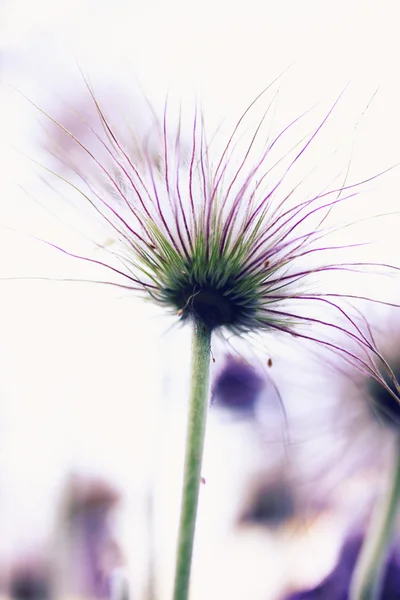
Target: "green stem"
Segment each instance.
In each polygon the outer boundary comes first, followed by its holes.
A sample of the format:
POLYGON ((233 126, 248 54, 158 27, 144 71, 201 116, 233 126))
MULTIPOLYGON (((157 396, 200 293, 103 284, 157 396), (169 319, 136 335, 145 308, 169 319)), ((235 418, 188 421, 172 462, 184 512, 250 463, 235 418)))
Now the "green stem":
POLYGON ((400 434, 396 440, 394 461, 390 474, 390 480, 387 491, 383 498, 383 503, 377 505, 373 514, 371 524, 357 562, 350 589, 349 600, 379 600, 382 596, 382 586, 385 573, 385 563, 393 535, 400 499, 400 434))
POLYGON ((192 371, 191 394, 187 428, 186 449, 182 499, 175 577, 173 600, 187 600, 188 596, 191 565, 200 482, 207 413, 208 411, 211 331, 198 322, 194 322, 194 328, 192 350, 192 371))

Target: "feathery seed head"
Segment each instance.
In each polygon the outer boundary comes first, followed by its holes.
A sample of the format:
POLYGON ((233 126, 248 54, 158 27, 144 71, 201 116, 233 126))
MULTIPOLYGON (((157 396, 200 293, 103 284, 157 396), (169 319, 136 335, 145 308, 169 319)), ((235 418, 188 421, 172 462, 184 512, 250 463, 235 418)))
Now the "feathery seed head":
POLYGON ((181 112, 176 126, 172 127, 167 102, 161 121, 154 115, 151 133, 146 136, 134 134, 131 124, 120 133, 103 111, 89 87, 100 128, 85 122, 84 128, 91 141, 83 141, 86 136, 73 135, 56 120, 49 118, 69 141, 66 155, 58 147, 59 169, 68 169, 66 175, 59 171, 57 176, 112 230, 117 250, 107 249, 107 259, 99 260, 74 254, 53 244, 67 254, 103 266, 120 280, 105 282, 139 292, 164 307, 183 321, 194 320, 211 330, 221 329, 236 334, 276 331, 294 335, 338 353, 350 363, 380 380, 374 361, 379 354, 371 339, 359 326, 359 310, 352 311, 349 302, 357 296, 338 292, 332 285, 333 275, 339 272, 359 273, 371 268, 391 266, 346 260, 341 252, 350 248, 355 252, 359 245, 344 246, 326 242, 327 237, 338 230, 328 223, 331 213, 355 197, 360 186, 376 178, 353 184, 346 185, 347 172, 339 185, 335 177, 331 186, 312 194, 305 192, 302 186, 309 174, 292 184, 291 176, 327 121, 336 103, 313 129, 287 151, 282 152, 280 145, 305 115, 296 118, 275 136, 263 129, 267 111, 251 134, 244 127, 245 120, 264 92, 247 108, 234 127, 221 151, 216 151, 207 138, 203 117, 196 106, 192 116, 189 142, 184 140, 181 112), (320 292, 321 280, 325 274, 332 287, 320 292), (77 151, 71 154, 71 140, 77 151))

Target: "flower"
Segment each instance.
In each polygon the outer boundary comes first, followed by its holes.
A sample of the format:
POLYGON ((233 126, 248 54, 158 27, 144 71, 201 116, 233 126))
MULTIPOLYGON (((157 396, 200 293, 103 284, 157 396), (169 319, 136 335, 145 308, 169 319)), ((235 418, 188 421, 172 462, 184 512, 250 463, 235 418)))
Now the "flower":
POLYGON ((265 382, 252 366, 243 360, 231 357, 229 357, 214 383, 212 390, 212 400, 216 405, 230 409, 243 414, 253 414, 255 405, 261 392, 265 386, 265 382))
POLYGON ((26 560, 18 564, 13 567, 10 579, 8 592, 10 597, 16 600, 45 600, 51 597, 51 580, 44 566, 39 564, 35 564, 32 560, 28 562, 26 560))
MULTIPOLYGON (((352 574, 362 542, 362 536, 358 534, 347 539, 343 547, 336 566, 332 573, 317 586, 312 589, 291 594, 284 600, 347 600, 349 592, 349 587, 352 574)), ((386 572, 382 592, 380 598, 387 600, 398 598, 398 591, 400 583, 400 564, 398 554, 393 548, 386 559, 386 572)))
MULTIPOLYGON (((346 259, 340 254, 350 248, 354 253, 360 244, 345 245, 326 242, 338 229, 328 222, 334 211, 351 202, 360 187, 378 176, 353 184, 331 185, 311 194, 301 190, 307 176, 292 184, 291 178, 331 115, 337 101, 302 141, 280 155, 280 145, 308 113, 296 118, 274 136, 266 135, 263 127, 267 112, 262 117, 246 142, 245 122, 265 92, 261 93, 242 114, 221 150, 214 152, 214 140, 208 141, 203 116, 196 106, 192 114, 190 140, 185 142, 181 110, 175 127, 167 101, 162 121, 154 115, 148 133, 134 131, 135 123, 128 123, 122 131, 102 109, 92 90, 88 86, 100 127, 84 124, 91 142, 82 141, 84 136, 74 135, 55 119, 49 119, 69 141, 66 156, 57 148, 63 170, 67 166, 69 177, 56 172, 59 180, 107 226, 116 242, 103 260, 73 253, 55 244, 50 245, 73 257, 102 266, 119 279, 104 282, 137 292, 165 308, 183 322, 196 320, 208 329, 226 334, 282 333, 295 336, 339 354, 347 361, 387 386, 375 364, 380 355, 356 306, 352 308, 349 303, 357 304, 357 294, 338 292, 334 276, 340 273, 354 274, 378 268, 392 269, 391 265, 346 259), (76 152, 71 152, 71 140, 76 152)), ((400 390, 390 373, 394 396, 400 390)))
POLYGON ((292 486, 286 481, 276 481, 278 482, 265 481, 261 483, 250 503, 240 520, 242 524, 250 524, 275 528, 290 520, 295 513, 295 495, 292 486))
POLYGON ((104 480, 95 478, 73 475, 68 482, 62 501, 62 514, 57 532, 57 536, 61 541, 57 567, 57 585, 64 593, 79 592, 88 597, 99 598, 109 597, 114 568, 120 568, 121 560, 121 550, 115 538, 111 517, 120 500, 120 494, 104 480))
POLYGON ((339 378, 340 388, 338 394, 339 401, 345 397, 351 400, 352 410, 347 410, 347 417, 352 423, 353 431, 351 436, 353 440, 360 430, 366 433, 366 447, 362 455, 366 457, 371 446, 371 438, 375 440, 374 453, 375 459, 379 456, 382 450, 396 438, 400 432, 400 405, 396 398, 396 387, 394 382, 399 380, 400 372, 400 356, 399 349, 400 333, 396 316, 392 311, 385 315, 369 315, 369 324, 376 330, 375 337, 376 344, 380 349, 382 359, 377 361, 377 367, 380 371, 383 384, 369 374, 355 372, 351 369, 344 370, 343 377, 339 378), (359 428, 362 421, 364 426, 359 428))

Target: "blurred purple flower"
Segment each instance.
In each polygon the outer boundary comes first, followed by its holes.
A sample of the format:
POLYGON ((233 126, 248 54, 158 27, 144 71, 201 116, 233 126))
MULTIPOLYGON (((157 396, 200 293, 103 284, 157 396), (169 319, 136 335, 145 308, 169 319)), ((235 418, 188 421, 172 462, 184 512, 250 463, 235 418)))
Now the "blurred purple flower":
POLYGON ((53 593, 53 582, 51 576, 50 570, 41 563, 33 559, 18 562, 12 569, 8 585, 8 592, 11 599, 18 600, 46 600, 52 597, 53 593))
MULTIPOLYGON (((285 600, 348 600, 349 587, 352 575, 362 543, 362 536, 358 535, 349 538, 344 545, 335 568, 331 574, 315 588, 305 591, 296 592, 286 597, 285 600)), ((379 600, 398 600, 400 587, 400 560, 398 554, 393 547, 386 563, 386 572, 384 580, 383 587, 379 600)))
POLYGON ((295 512, 295 496, 293 488, 289 483, 282 480, 277 482, 267 481, 258 487, 249 504, 242 515, 240 521, 241 524, 248 524, 273 528, 281 526, 284 522, 292 518, 295 512))
POLYGON ((259 396, 265 386, 265 382, 252 366, 245 361, 241 359, 229 357, 220 373, 214 382, 212 394, 212 401, 216 406, 220 406, 245 415, 252 415, 259 396))
POLYGON ((87 480, 79 478, 74 478, 71 484, 67 499, 66 512, 63 522, 65 541, 67 551, 62 560, 61 568, 64 572, 63 578, 65 587, 68 592, 72 592, 95 598, 108 598, 110 593, 111 574, 114 567, 119 566, 120 554, 118 546, 114 538, 109 520, 109 516, 119 500, 119 495, 106 483, 100 480, 87 480))

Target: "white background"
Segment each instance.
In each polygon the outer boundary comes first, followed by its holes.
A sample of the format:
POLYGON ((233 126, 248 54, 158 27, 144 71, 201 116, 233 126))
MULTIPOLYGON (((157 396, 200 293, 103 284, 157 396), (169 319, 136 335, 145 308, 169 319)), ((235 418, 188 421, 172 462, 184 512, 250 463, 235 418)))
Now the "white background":
MULTIPOLYGON (((75 99, 79 64, 96 84, 124 89, 137 80, 155 105, 161 104, 168 90, 189 99, 195 94, 203 101, 206 119, 212 125, 238 114, 272 79, 289 67, 281 80, 276 120, 284 122, 320 101, 332 103, 348 83, 347 89, 338 108, 335 126, 326 137, 328 157, 338 146, 355 147, 353 159, 355 175, 367 176, 400 162, 398 6, 395 2, 336 1, 228 2, 56 2, 8 0, 0 5, 0 149, 1 171, 0 220, 0 277, 90 276, 90 272, 26 237, 25 233, 75 242, 54 220, 44 215, 19 185, 35 195, 33 174, 21 153, 36 157, 37 120, 34 111, 16 89, 49 110, 62 98, 75 99)), ((58 491, 69 471, 102 473, 124 490, 127 498, 140 494, 148 478, 154 456, 164 447, 171 448, 171 431, 180 430, 188 367, 188 337, 185 333, 165 334, 168 325, 155 310, 121 294, 86 285, 7 280, 0 282, 0 559, 8 560, 42 543, 52 530, 58 491), (153 446, 155 431, 160 441, 158 447, 153 446)), ((398 209, 400 177, 395 170, 367 199, 382 212, 398 209)), ((382 254, 396 262, 399 252, 396 220, 375 221, 370 228, 374 238, 385 237, 382 254)), ((179 454, 179 443, 168 458, 175 462, 179 454)), ((167 480, 177 485, 178 472, 167 480)), ((218 436, 214 436, 215 452, 219 447, 218 436)), ((215 479, 221 481, 222 463, 215 479)), ((238 441, 237 457, 243 452, 238 441)))

